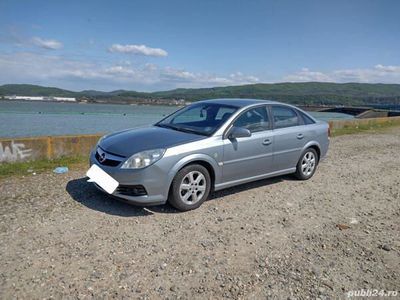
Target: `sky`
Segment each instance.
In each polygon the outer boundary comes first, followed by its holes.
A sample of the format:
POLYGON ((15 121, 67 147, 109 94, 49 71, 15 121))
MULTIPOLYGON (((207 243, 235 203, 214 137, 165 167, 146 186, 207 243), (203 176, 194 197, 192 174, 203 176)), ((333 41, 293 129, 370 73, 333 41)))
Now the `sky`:
POLYGON ((300 1, 276 0, 272 1, 250 0, 157 0, 115 0, 111 1, 95 0, 78 1, 46 0, 0 0, 0 84, 25 83, 59 87, 76 91, 92 89, 107 91, 121 89, 143 91, 238 85, 255 83, 300 82, 312 81, 337 82, 400 83, 400 0, 304 0, 300 1))

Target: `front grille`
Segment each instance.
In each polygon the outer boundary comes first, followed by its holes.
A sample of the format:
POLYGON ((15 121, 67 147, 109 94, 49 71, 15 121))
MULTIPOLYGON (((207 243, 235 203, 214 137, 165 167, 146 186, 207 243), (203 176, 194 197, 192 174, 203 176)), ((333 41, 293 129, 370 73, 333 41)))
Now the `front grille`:
POLYGON ((143 185, 119 185, 116 191, 119 195, 120 194, 128 196, 143 196, 147 195, 147 192, 143 185))
POLYGON ((97 161, 101 164, 107 166, 112 166, 114 167, 119 165, 121 161, 114 160, 107 158, 102 162, 101 162, 99 158, 100 158, 99 154, 96 150, 96 152, 95 156, 97 161))

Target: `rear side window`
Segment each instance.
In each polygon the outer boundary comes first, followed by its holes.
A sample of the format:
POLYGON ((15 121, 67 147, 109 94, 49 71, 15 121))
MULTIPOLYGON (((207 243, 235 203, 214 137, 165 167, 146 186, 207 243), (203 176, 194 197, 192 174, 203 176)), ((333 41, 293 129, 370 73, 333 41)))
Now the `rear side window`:
POLYGON ((238 127, 242 127, 247 129, 251 132, 257 132, 266 130, 270 129, 270 124, 266 107, 264 105, 263 107, 259 107, 247 110, 240 115, 233 124, 233 126, 238 127))
POLYGON ((313 124, 316 122, 313 120, 307 115, 300 111, 297 112, 301 115, 301 116, 303 120, 305 125, 312 124, 313 124))
POLYGON ((299 118, 297 114, 294 110, 289 107, 279 106, 272 106, 272 114, 274 122, 274 127, 277 128, 283 128, 295 126, 298 126, 300 122, 299 123, 299 118))

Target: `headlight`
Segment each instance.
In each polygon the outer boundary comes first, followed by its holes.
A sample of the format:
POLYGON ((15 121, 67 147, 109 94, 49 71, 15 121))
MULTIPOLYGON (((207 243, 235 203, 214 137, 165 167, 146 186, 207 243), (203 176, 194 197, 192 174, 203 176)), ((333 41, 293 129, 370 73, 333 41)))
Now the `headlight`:
POLYGON ((156 149, 154 150, 150 150, 137 153, 133 155, 127 160, 124 163, 121 167, 123 169, 137 169, 144 168, 151 165, 162 158, 163 154, 165 153, 165 149, 156 149))

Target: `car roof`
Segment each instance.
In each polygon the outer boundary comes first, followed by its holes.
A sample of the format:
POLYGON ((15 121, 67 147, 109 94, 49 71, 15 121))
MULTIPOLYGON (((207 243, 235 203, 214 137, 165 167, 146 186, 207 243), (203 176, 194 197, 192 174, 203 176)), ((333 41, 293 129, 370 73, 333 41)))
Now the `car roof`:
POLYGON ((235 98, 234 98, 223 98, 219 99, 214 99, 199 101, 195 103, 212 103, 224 105, 228 105, 235 106, 240 108, 252 105, 259 104, 284 104, 275 101, 258 99, 235 98))

